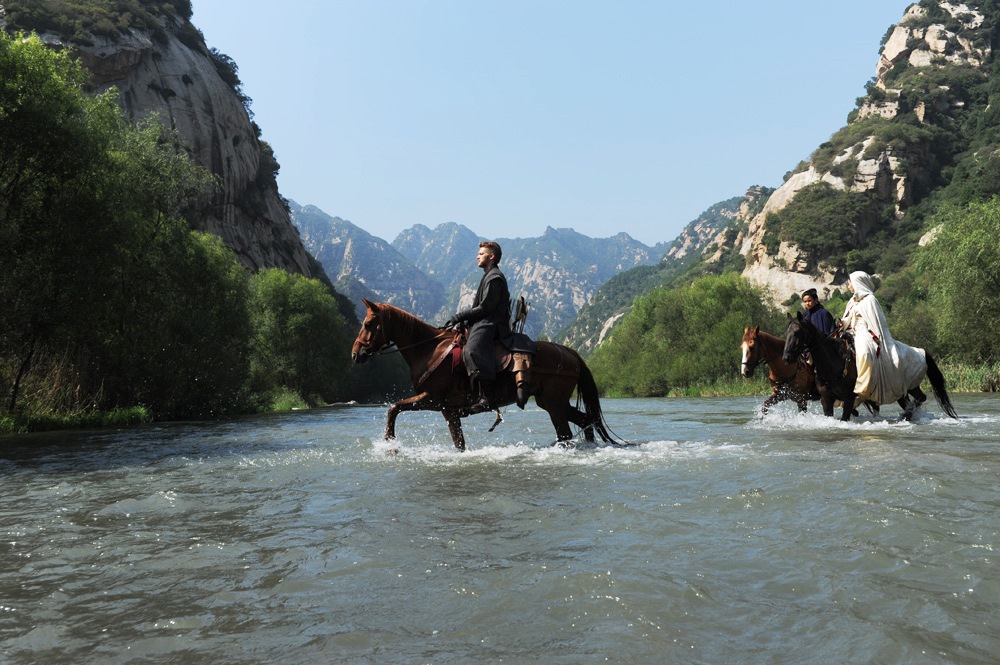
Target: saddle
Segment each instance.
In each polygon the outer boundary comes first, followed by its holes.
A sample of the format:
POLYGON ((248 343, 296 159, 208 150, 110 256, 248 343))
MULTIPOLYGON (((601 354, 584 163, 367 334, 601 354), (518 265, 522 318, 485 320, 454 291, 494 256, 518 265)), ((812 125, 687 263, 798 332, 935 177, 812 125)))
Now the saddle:
MULTIPOLYGON (((502 373, 509 372, 513 374, 516 390, 518 406, 523 409, 529 395, 528 385, 531 379, 532 354, 518 350, 511 350, 499 341, 494 341, 494 350, 498 375, 502 373)), ((456 331, 449 354, 451 358, 451 370, 454 375, 467 377, 466 370, 462 357, 462 352, 467 340, 467 330, 463 328, 456 331)))
MULTIPOLYGON (((520 374, 530 373, 531 354, 518 351, 512 351, 499 341, 494 341, 494 350, 498 374, 504 372, 510 371, 514 373, 516 382, 520 374)), ((452 370, 456 374, 464 374, 466 370, 462 358, 462 352, 467 340, 467 331, 465 329, 457 331, 450 351, 452 370)), ((528 381, 529 374, 524 379, 524 383, 528 381)))

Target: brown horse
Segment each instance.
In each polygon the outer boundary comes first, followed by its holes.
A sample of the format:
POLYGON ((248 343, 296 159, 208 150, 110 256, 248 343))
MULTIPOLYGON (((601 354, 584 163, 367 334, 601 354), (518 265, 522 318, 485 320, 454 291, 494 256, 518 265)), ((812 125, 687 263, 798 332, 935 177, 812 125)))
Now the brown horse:
MULTIPOLYGON (((395 421, 400 412, 414 410, 434 410, 442 413, 447 422, 455 447, 462 452, 466 446, 460 418, 482 412, 474 408, 474 400, 466 371, 458 358, 456 330, 438 328, 395 306, 364 300, 366 315, 352 349, 352 360, 359 364, 394 345, 409 367, 416 395, 392 404, 388 411, 385 439, 395 439, 395 421)), ((573 437, 569 422, 582 428, 587 442, 594 442, 595 430, 604 442, 616 443, 607 429, 601 409, 597 388, 590 370, 576 351, 554 343, 537 342, 537 350, 532 362, 528 387, 538 406, 548 412, 557 434, 557 443, 570 441, 573 437), (568 402, 575 389, 577 393, 577 407, 568 402), (578 409, 582 400, 584 411, 578 409)), ((492 403, 498 407, 516 402, 516 388, 513 374, 503 361, 498 372, 492 403)))
POLYGON ((741 348, 742 354, 741 375, 747 378, 752 377, 756 368, 762 363, 766 363, 770 371, 769 378, 773 393, 762 403, 762 414, 766 415, 770 407, 781 401, 790 399, 796 403, 800 412, 807 411, 807 401, 819 399, 819 395, 816 389, 815 373, 812 367, 798 358, 791 362, 786 362, 782 357, 785 347, 785 340, 760 330, 759 325, 752 329, 747 326, 742 339, 741 348))

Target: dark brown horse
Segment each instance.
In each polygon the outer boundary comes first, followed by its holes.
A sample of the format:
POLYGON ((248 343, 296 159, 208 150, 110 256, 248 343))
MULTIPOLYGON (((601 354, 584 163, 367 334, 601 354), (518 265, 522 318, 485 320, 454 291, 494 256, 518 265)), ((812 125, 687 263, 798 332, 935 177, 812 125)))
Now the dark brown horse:
POLYGON ((773 393, 762 403, 761 412, 766 415, 770 407, 784 400, 793 400, 801 413, 807 411, 807 401, 819 399, 819 395, 816 390, 815 373, 812 367, 798 358, 791 362, 786 362, 782 357, 785 346, 785 340, 760 330, 759 325, 752 329, 747 326, 742 339, 741 348, 742 356, 741 375, 750 379, 759 365, 766 363, 769 369, 769 380, 773 393))
MULTIPOLYGON (((845 406, 840 420, 848 421, 852 415, 857 415, 857 411, 853 408, 857 397, 854 391, 857 375, 857 369, 852 347, 845 350, 843 340, 828 337, 819 332, 799 311, 796 318, 790 318, 787 330, 783 357, 788 360, 796 357, 807 347, 814 358, 817 374, 817 385, 820 391, 824 415, 833 416, 835 401, 841 400, 845 406)), ((936 399, 947 415, 953 418, 958 418, 947 392, 944 377, 930 353, 925 351, 926 376, 929 380, 936 399)), ((916 385, 909 387, 908 392, 896 401, 903 410, 903 419, 910 420, 917 409, 926 401, 926 395, 921 389, 922 375, 916 385)), ((872 413, 878 413, 878 405, 866 401, 872 413)))
MULTIPOLYGON (((455 447, 464 452, 466 446, 460 418, 480 412, 473 407, 474 399, 464 367, 458 359, 456 330, 438 328, 395 306, 366 300, 366 315, 352 349, 352 360, 359 364, 394 345, 410 369, 416 395, 393 404, 388 410, 385 439, 395 439, 395 420, 401 411, 420 410, 440 411, 446 419, 455 447)), ((539 342, 531 366, 528 388, 538 406, 548 412, 557 434, 557 443, 573 439, 570 422, 582 428, 587 442, 594 442, 595 430, 604 442, 616 443, 608 431, 602 414, 597 388, 590 370, 576 351, 554 343, 539 342), (578 394, 576 407, 569 401, 575 389, 578 394)), ((492 401, 497 407, 516 402, 515 379, 506 362, 501 361, 492 401)))

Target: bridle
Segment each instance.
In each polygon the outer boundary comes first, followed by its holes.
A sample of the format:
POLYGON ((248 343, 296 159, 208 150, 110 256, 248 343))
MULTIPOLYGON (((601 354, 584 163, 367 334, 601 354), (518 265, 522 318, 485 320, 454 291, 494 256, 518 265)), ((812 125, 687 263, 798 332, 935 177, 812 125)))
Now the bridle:
MULTIPOLYGON (((762 363, 766 361, 765 355, 760 348, 760 343, 755 343, 753 347, 754 352, 757 356, 756 360, 752 362, 744 361, 741 362, 741 367, 743 367, 742 373, 746 376, 752 375, 752 374, 762 363)), ((756 338, 753 340, 756 342, 756 338)))
POLYGON ((795 332, 791 333, 786 332, 786 350, 790 351, 793 355, 798 356, 803 352, 803 347, 808 348, 810 342, 807 338, 809 333, 802 325, 795 320, 791 320, 789 327, 789 331, 795 325, 795 332), (790 340, 794 345, 789 349, 788 345, 790 340))
POLYGON ((393 349, 394 344, 385 334, 382 318, 379 314, 371 318, 375 323, 374 330, 369 329, 366 322, 362 324, 362 333, 358 335, 357 341, 368 356, 381 355, 396 352, 400 349, 393 349), (380 336, 385 340, 382 344, 375 348, 375 340, 380 336), (362 335, 366 333, 366 339, 362 339, 362 335))
POLYGON ((370 330, 364 322, 362 325, 362 333, 358 337, 356 341, 360 344, 365 353, 370 356, 381 355, 387 355, 416 347, 429 342, 434 341, 449 331, 443 331, 433 338, 418 341, 414 343, 401 347, 396 346, 396 343, 388 339, 383 324, 383 319, 381 314, 376 314, 371 318, 375 323, 374 330, 370 330), (374 341, 380 335, 385 341, 375 349, 374 347, 374 341), (366 341, 361 338, 363 333, 368 333, 366 341))

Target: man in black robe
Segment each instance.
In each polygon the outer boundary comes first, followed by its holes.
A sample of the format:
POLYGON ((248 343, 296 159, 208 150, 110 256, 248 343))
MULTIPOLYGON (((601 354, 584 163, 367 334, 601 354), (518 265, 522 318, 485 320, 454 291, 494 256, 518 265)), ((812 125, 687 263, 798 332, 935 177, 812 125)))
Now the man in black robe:
POLYGON ((497 242, 485 241, 480 243, 476 263, 484 272, 471 307, 458 312, 445 323, 446 328, 462 323, 469 326, 468 338, 462 353, 474 392, 478 396, 477 409, 490 410, 497 370, 494 343, 496 339, 508 345, 513 334, 510 325, 510 296, 506 278, 498 266, 502 256, 502 250, 497 242))
POLYGON ((825 309, 818 299, 818 294, 816 288, 811 288, 803 292, 802 297, 803 304, 806 309, 803 317, 811 322, 823 335, 828 336, 832 333, 836 325, 832 316, 829 311, 825 309))

